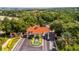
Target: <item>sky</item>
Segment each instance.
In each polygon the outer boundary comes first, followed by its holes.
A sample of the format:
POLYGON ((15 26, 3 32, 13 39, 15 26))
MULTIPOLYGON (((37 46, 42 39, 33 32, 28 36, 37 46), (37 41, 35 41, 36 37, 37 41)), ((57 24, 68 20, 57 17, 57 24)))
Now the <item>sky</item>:
POLYGON ((78 7, 79 5, 79 0, 0 0, 0 7, 78 7))

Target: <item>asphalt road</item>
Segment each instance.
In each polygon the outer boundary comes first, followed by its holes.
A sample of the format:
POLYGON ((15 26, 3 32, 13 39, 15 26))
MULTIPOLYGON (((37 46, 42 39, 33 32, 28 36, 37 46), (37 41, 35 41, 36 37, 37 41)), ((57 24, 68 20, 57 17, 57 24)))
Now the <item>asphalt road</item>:
POLYGON ((21 45, 20 51, 42 51, 42 47, 35 47, 31 45, 29 40, 28 39, 24 39, 26 40, 24 41, 22 47, 21 45))
MULTIPOLYGON (((41 47, 35 47, 31 45, 31 41, 26 38, 22 38, 16 46, 13 51, 50 51, 49 48, 49 42, 48 42, 45 40, 43 40, 43 43, 41 47)), ((53 43, 53 47, 56 47, 56 43, 55 42, 51 42, 53 43)))

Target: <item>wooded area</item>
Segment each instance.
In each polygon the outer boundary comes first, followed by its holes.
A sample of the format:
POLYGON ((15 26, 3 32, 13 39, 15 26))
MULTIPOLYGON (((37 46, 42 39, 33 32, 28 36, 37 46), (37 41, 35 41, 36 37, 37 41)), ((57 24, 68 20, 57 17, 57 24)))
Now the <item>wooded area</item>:
POLYGON ((59 50, 70 51, 76 51, 78 50, 79 52, 79 8, 50 8, 48 9, 28 9, 16 10, 18 9, 10 10, 0 10, 0 16, 7 16, 3 19, 5 20, 1 20, 0 18, 0 31, 4 31, 5 33, 6 34, 2 37, 8 36, 11 32, 20 33, 24 33, 29 26, 39 25, 41 26, 50 25, 51 30, 55 30, 55 31, 57 35, 57 42, 58 48, 59 50), (11 21, 9 18, 8 18, 6 17, 12 17, 11 21))

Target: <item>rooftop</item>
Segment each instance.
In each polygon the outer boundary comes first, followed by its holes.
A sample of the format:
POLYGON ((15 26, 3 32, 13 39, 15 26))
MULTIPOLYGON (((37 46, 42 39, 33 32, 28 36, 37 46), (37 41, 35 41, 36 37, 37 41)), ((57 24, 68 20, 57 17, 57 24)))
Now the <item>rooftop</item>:
POLYGON ((49 28, 44 26, 45 27, 41 26, 43 27, 37 25, 33 26, 30 27, 25 31, 30 32, 33 34, 40 34, 49 32, 51 30, 49 28))

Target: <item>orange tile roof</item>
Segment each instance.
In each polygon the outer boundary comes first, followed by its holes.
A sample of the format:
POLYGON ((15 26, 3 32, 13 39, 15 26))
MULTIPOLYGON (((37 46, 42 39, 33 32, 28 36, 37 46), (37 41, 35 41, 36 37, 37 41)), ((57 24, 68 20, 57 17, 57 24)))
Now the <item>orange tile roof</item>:
POLYGON ((50 30, 50 29, 46 27, 34 26, 33 27, 29 27, 27 30, 27 32, 31 32, 33 34, 39 34, 47 32, 51 31, 50 30))

